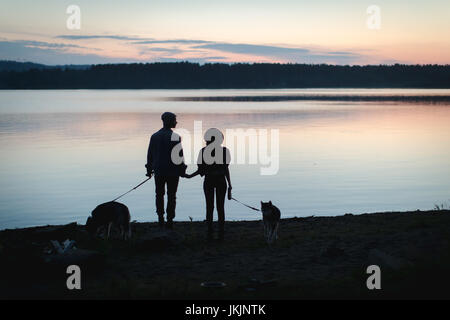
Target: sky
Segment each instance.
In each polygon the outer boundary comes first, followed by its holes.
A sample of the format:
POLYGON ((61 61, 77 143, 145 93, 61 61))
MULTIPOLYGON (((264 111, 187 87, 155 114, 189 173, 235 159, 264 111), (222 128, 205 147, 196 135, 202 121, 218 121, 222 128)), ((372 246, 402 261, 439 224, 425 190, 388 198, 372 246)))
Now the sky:
POLYGON ((69 0, 0 0, 0 60, 28 61, 52 65, 59 64, 81 64, 188 61, 203 63, 212 62, 234 63, 239 62, 320 63, 347 65, 408 63, 406 64, 450 64, 450 0, 409 1, 403 0, 376 1, 282 0, 275 1, 259 0, 229 0, 225 1, 207 0, 145 0, 69 0), (79 9, 79 19, 68 8, 75 4, 79 9), (68 27, 67 21, 79 21, 79 28, 68 27))

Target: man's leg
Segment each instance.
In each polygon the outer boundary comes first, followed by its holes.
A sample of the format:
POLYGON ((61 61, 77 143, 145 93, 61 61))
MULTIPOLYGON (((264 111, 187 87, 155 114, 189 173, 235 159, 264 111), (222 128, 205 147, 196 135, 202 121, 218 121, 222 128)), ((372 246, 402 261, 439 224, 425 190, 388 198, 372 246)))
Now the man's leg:
POLYGON ((156 210, 158 217, 159 226, 162 227, 164 226, 164 205, 165 183, 165 177, 163 176, 156 176, 154 177, 155 183, 155 191, 156 195, 155 199, 156 205, 156 210))
POLYGON ((179 181, 179 177, 177 176, 168 176, 167 179, 167 198, 168 196, 166 212, 167 214, 167 226, 169 229, 172 228, 172 222, 175 217, 176 201, 176 194, 178 186, 179 181))

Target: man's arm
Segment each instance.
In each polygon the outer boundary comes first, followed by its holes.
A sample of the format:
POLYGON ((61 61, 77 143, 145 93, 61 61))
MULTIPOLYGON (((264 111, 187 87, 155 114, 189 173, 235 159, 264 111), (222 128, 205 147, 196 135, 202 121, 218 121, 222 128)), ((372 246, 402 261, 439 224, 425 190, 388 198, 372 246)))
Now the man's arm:
MULTIPOLYGON (((187 166, 184 161, 183 149, 181 149, 181 155, 182 159, 183 159, 181 164, 179 165, 180 175, 182 177, 186 177, 186 172, 187 166)), ((181 140, 180 138, 180 142, 181 144, 181 140)))
MULTIPOLYGON (((184 156, 182 147, 181 138, 178 134, 174 133, 173 134, 171 138, 171 157, 173 154, 174 150, 174 148, 177 155, 177 160, 175 164, 178 172, 179 176, 184 177, 186 177, 186 170, 187 166, 184 161, 184 156)), ((175 159, 171 159, 171 161, 173 160, 175 159)))
POLYGON ((147 155, 147 162, 145 166, 147 171, 146 175, 149 177, 151 177, 153 173, 153 156, 154 158, 152 147, 152 139, 151 137, 149 144, 147 155))

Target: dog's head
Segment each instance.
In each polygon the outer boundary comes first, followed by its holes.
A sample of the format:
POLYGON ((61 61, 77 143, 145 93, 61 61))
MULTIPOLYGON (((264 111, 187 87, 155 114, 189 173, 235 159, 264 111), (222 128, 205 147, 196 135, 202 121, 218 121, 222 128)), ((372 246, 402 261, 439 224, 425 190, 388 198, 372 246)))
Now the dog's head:
POLYGON ((263 211, 263 212, 272 208, 272 206, 273 206, 271 201, 267 202, 265 202, 261 201, 261 211, 263 211))
POLYGON ((86 229, 88 232, 90 236, 94 236, 97 231, 98 227, 97 223, 95 223, 95 221, 92 217, 88 217, 88 218, 86 222, 86 229))

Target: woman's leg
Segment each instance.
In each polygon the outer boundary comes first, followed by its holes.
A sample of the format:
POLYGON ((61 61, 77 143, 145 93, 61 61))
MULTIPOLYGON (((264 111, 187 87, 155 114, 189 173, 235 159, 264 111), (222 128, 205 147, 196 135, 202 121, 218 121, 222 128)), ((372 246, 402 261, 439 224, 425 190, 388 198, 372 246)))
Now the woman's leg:
POLYGON ((206 219, 208 231, 208 238, 212 238, 213 226, 213 222, 214 200, 214 184, 212 184, 210 180, 206 177, 205 178, 203 186, 205 196, 206 204, 206 219))
POLYGON ((216 186, 216 203, 218 215, 219 231, 219 239, 223 240, 224 238, 225 215, 224 205, 225 201, 225 198, 227 190, 227 185, 224 177, 222 177, 217 181, 216 186))

